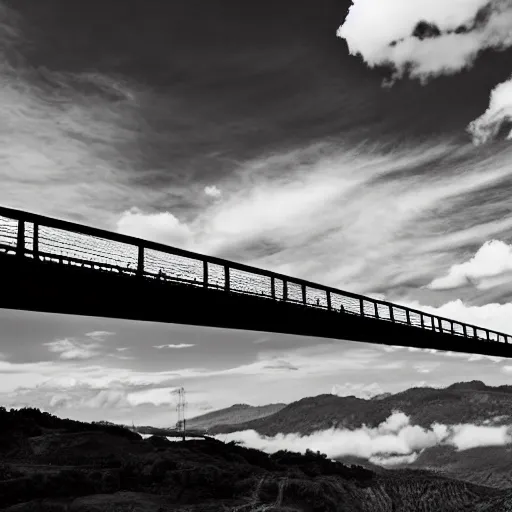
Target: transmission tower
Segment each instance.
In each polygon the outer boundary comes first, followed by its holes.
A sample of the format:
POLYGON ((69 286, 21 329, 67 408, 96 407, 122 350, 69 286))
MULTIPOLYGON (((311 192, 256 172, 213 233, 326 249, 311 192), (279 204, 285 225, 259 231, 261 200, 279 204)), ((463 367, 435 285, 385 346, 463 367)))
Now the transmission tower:
POLYGON ((186 407, 185 390, 182 386, 178 391, 178 403, 176 408, 178 413, 178 420, 177 424, 178 430, 182 430, 182 440, 185 441, 186 433, 186 424, 185 411, 186 407))

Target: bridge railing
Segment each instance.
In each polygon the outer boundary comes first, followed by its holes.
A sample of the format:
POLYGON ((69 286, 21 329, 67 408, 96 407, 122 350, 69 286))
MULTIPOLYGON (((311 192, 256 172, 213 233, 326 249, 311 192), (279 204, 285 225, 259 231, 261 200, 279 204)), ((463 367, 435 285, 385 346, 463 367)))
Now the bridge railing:
POLYGON ((413 326, 419 328, 489 342, 512 343, 512 336, 492 330, 456 321, 421 311, 253 267, 124 235, 0 206, 0 251, 13 256, 88 268, 100 271, 120 273, 130 276, 222 290, 232 293, 244 294, 316 308, 413 326))

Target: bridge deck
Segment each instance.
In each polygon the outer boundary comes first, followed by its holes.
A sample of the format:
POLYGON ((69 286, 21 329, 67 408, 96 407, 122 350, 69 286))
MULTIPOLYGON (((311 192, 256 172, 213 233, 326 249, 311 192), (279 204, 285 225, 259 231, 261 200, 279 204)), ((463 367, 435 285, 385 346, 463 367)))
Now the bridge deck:
POLYGON ((0 307, 6 308, 99 316, 277 332, 466 352, 512 357, 512 337, 506 334, 452 320, 409 308, 256 268, 110 232, 16 210, 0 207, 0 264, 5 277, 0 307))

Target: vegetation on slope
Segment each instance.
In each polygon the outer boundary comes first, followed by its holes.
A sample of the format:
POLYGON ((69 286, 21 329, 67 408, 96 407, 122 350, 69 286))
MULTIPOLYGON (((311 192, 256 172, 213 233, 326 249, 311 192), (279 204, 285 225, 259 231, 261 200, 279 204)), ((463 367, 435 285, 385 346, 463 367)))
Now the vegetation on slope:
POLYGON ((236 404, 230 407, 222 409, 191 418, 187 420, 187 426, 191 428, 202 429, 208 429, 214 426, 222 424, 229 424, 233 425, 266 417, 274 414, 284 408, 287 404, 272 404, 261 406, 252 406, 245 404, 236 404))
POLYGON ((121 428, 63 420, 34 409, 10 410, 0 409, 0 430, 3 442, 0 453, 4 463, 0 469, 0 501, 9 512, 48 511, 91 512, 141 510, 159 512, 275 511, 332 512, 440 511, 485 510, 489 512, 503 510, 510 501, 506 492, 442 478, 425 472, 403 471, 375 473, 358 466, 348 466, 328 460, 323 454, 310 452, 302 455, 284 450, 271 455, 231 443, 227 444, 211 439, 182 442, 171 442, 164 438, 153 437, 143 441, 138 435, 121 428))
POLYGON ((398 410, 410 416, 412 424, 428 428, 434 423, 451 424, 469 423, 477 424, 489 418, 502 417, 502 421, 508 419, 512 408, 512 387, 508 386, 493 387, 487 386, 479 381, 474 381, 469 383, 458 383, 444 389, 424 388, 414 388, 376 400, 360 399, 353 396, 343 397, 332 395, 321 395, 314 397, 308 397, 290 404, 271 416, 235 425, 219 425, 210 429, 211 433, 226 433, 252 429, 263 435, 274 436, 279 433, 298 433, 305 435, 321 430, 325 430, 333 427, 353 429, 360 428, 363 424, 374 428, 387 419, 394 411, 398 410))

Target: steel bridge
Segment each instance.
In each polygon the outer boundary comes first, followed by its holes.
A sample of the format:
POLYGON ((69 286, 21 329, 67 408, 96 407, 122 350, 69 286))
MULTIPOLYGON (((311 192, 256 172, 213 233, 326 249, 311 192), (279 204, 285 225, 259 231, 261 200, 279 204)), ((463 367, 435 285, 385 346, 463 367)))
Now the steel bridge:
POLYGON ((265 270, 132 237, 14 209, 0 207, 0 269, 2 273, 0 308, 207 326, 313 336, 383 344, 512 357, 511 335, 437 316, 417 310, 265 270))

